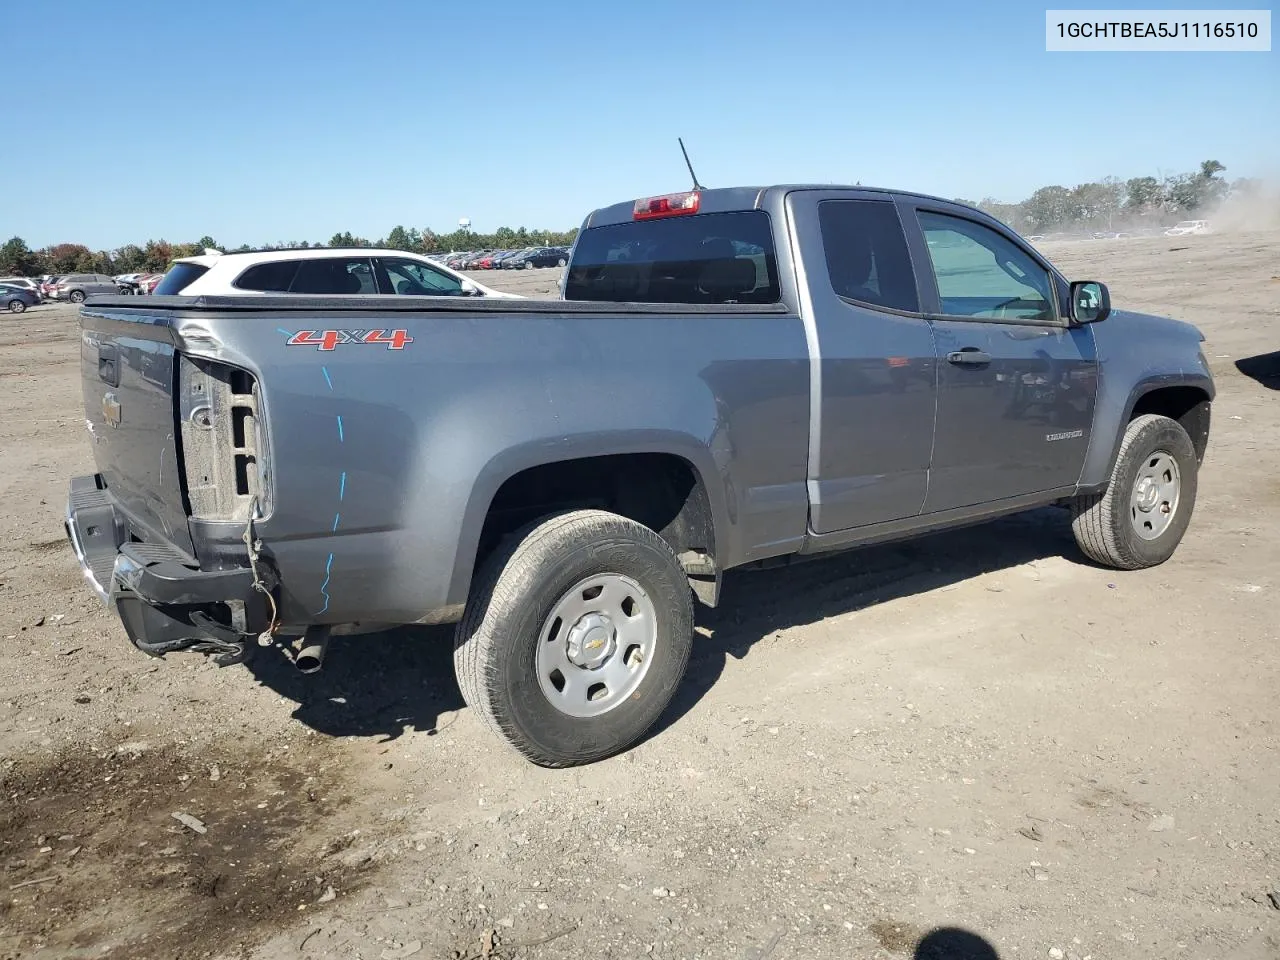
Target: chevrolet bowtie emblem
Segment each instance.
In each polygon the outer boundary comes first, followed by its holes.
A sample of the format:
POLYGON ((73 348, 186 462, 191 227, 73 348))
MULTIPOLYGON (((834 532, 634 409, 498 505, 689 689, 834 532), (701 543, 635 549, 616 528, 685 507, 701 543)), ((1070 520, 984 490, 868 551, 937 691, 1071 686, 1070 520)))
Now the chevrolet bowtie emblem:
POLYGON ((102 409, 104 421, 113 427, 117 427, 121 423, 122 413, 121 405, 114 393, 108 392, 104 396, 102 402, 102 409))

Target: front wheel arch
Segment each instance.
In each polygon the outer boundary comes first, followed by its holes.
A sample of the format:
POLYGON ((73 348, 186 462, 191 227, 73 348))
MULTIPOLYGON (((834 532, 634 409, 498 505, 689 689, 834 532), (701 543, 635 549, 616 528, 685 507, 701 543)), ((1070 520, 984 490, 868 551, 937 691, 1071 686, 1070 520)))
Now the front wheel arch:
POLYGON ((1128 425, 1136 418, 1148 413, 1168 417, 1176 421, 1186 430, 1196 452, 1197 462, 1202 463, 1207 451, 1211 423, 1212 393, 1200 380, 1193 382, 1169 382, 1167 377, 1135 385, 1125 405, 1125 414, 1119 423, 1111 442, 1105 463, 1105 472, 1099 474, 1087 469, 1082 479, 1081 492, 1102 492, 1114 470, 1128 425))

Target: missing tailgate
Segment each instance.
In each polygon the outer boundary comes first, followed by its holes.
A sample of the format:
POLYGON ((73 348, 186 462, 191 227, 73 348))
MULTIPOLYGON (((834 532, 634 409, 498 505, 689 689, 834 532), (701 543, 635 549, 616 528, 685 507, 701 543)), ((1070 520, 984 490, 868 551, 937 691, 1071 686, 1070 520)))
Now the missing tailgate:
POLYGON ((258 414, 258 392, 256 380, 249 372, 214 361, 182 355, 180 362, 179 414, 189 513, 195 519, 221 521, 247 521, 255 498, 264 506, 269 494, 263 464, 262 438, 258 414))

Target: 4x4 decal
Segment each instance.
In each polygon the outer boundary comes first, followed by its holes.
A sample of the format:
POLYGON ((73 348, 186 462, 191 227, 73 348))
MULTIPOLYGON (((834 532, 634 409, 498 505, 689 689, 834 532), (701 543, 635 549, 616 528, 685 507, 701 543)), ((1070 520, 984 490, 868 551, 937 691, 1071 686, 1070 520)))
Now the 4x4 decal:
POLYGON ((400 350, 414 341, 405 329, 337 330, 302 330, 291 332, 282 329, 278 331, 287 337, 286 346, 313 346, 322 351, 334 351, 338 345, 353 344, 385 344, 389 350, 400 350))

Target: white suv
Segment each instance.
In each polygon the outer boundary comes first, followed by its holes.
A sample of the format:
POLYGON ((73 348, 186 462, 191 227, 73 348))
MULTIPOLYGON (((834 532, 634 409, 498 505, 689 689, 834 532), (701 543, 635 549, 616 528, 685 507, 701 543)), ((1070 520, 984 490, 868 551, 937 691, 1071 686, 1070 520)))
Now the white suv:
POLYGON ((517 295, 494 290, 422 256, 400 250, 360 248, 311 248, 224 254, 209 249, 202 255, 175 260, 154 291, 154 295, 217 296, 292 295, 342 295, 477 296, 507 299, 522 299, 517 295))

